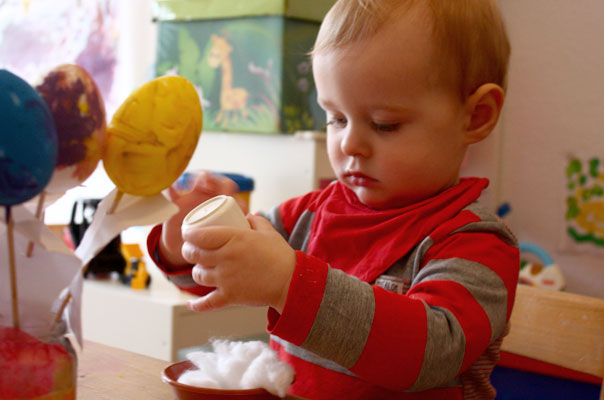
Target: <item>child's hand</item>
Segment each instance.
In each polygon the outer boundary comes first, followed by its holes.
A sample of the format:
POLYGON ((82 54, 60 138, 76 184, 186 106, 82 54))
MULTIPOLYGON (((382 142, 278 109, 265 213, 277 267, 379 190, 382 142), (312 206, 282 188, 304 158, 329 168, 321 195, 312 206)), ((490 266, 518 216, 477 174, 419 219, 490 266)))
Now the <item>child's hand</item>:
POLYGON ((215 291, 203 297, 189 302, 189 307, 196 311, 207 311, 233 304, 259 306, 268 305, 282 313, 296 261, 295 252, 284 239, 272 226, 268 220, 258 216, 248 216, 252 230, 218 226, 212 226, 185 230, 182 235, 185 240, 182 250, 184 258, 190 263, 196 264, 192 272, 193 280, 203 286, 216 287, 215 291))
MULTIPOLYGON (((199 174, 193 184, 191 190, 181 195, 172 185, 169 189, 172 202, 179 207, 179 212, 163 223, 162 230, 162 235, 160 243, 160 250, 164 259, 173 265, 182 265, 187 264, 186 260, 182 257, 181 250, 183 243, 181 228, 182 222, 187 213, 201 203, 211 198, 222 194, 232 196, 237 192, 238 188, 236 183, 227 177, 210 173, 204 171, 199 174)), ((243 202, 238 202, 245 215, 248 212, 247 205, 243 202)))

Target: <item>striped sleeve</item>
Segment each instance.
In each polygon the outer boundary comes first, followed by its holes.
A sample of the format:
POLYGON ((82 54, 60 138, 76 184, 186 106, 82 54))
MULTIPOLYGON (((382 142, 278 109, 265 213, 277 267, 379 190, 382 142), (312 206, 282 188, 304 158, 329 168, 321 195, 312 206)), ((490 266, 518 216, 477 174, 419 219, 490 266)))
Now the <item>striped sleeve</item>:
MULTIPOLYGON (((325 287, 319 306, 303 321, 294 319, 300 312, 290 315, 285 309, 281 319, 292 321, 288 329, 277 329, 272 333, 326 359, 334 362, 365 381, 395 391, 409 390, 416 391, 450 384, 479 359, 503 334, 511 310, 518 273, 518 250, 514 243, 493 230, 470 212, 458 229, 444 229, 423 242, 411 287, 407 294, 398 294, 370 285, 342 272, 325 267, 327 273, 320 278, 325 287), (468 223, 477 224, 471 229, 463 229, 468 223), (297 336, 292 340, 295 331, 297 336)), ((295 289, 289 293, 303 304, 304 293, 295 294, 295 289)), ((313 296, 315 305, 319 297, 313 296)))
POLYGON ((488 346, 503 334, 513 302, 514 291, 516 279, 508 272, 518 265, 516 250, 489 233, 458 233, 431 247, 424 259, 425 263, 420 272, 416 277, 408 294, 410 298, 423 301, 426 306, 428 339, 425 347, 426 353, 418 380, 414 385, 414 389, 426 388, 451 379, 465 371, 484 353, 488 346))
POLYGON ((299 252, 298 261, 283 313, 269 312, 269 333, 297 346, 288 350, 298 357, 335 371, 358 375, 364 380, 389 389, 402 390, 411 386, 417 378, 422 362, 426 340, 426 314, 424 305, 421 301, 388 292, 378 287, 374 287, 338 270, 330 268, 322 261, 299 252))

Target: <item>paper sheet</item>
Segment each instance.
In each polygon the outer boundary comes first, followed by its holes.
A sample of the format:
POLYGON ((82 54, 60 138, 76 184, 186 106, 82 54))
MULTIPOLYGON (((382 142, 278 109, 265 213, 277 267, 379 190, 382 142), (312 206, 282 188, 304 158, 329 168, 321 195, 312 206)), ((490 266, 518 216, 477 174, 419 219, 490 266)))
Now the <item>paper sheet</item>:
MULTIPOLYGON (((51 310, 53 305, 58 299, 59 295, 72 281, 75 275, 79 275, 82 263, 65 244, 59 239, 40 221, 36 220, 32 214, 23 207, 17 206, 11 209, 15 223, 14 236, 14 243, 20 327, 27 332, 38 335, 46 329, 50 329, 55 317, 51 310), (26 252, 30 240, 34 242, 35 246, 31 257, 27 257, 26 252)), ((3 216, 0 225, 0 326, 12 326, 12 308, 9 269, 7 230, 3 216)), ((79 302, 81 298, 81 289, 73 294, 75 301, 79 302)))
MULTIPOLYGON (((114 213, 108 216, 107 211, 111 206, 116 194, 115 190, 104 198, 98 207, 91 225, 87 230, 75 253, 26 208, 20 205, 10 208, 14 222, 14 239, 20 325, 22 329, 36 335, 46 329, 50 329, 62 302, 66 295, 72 296, 65 313, 70 328, 82 347, 81 304, 83 281, 82 268, 114 238, 124 230, 134 226, 145 226, 163 222, 177 212, 178 208, 162 194, 149 197, 141 197, 124 195, 114 213), (28 245, 31 240, 35 244, 31 258, 26 255, 28 245)), ((0 213, 0 291, 0 326, 12 326, 12 313, 6 225, 4 219, 4 213, 0 213)))
POLYGON ((73 256, 74 254, 72 250, 55 234, 46 227, 41 220, 35 218, 35 216, 26 208, 20 205, 12 207, 11 211, 15 225, 15 231, 19 233, 37 245, 42 247, 49 251, 73 256))
POLYGON ((113 190, 99 203, 92 223, 87 229, 78 247, 75 252, 85 266, 96 255, 114 238, 124 230, 131 227, 153 225, 163 222, 178 212, 178 207, 171 202, 161 193, 150 197, 141 197, 124 194, 113 214, 108 214, 118 190, 113 190))

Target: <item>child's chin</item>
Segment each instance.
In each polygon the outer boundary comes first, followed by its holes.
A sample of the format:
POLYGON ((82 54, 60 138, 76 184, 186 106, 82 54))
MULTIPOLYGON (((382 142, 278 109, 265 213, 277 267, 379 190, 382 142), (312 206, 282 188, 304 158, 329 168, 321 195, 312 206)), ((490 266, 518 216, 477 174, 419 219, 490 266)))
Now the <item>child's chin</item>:
POLYGON ((379 199, 374 196, 369 196, 365 193, 359 193, 358 191, 354 191, 358 199, 362 204, 370 208, 380 210, 384 209, 395 208, 396 207, 391 206, 389 202, 379 199))
POLYGON ((370 208, 378 210, 383 210, 401 208, 411 204, 401 199, 383 198, 379 196, 375 196, 374 194, 369 194, 365 191, 354 191, 359 201, 364 205, 370 208))

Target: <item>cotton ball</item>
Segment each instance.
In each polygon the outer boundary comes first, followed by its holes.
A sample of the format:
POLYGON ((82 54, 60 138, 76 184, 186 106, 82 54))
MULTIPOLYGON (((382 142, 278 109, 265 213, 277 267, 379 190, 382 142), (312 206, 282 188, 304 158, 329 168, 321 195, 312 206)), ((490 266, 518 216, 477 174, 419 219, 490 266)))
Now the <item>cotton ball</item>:
POLYGON ((192 352, 187 355, 188 359, 199 369, 186 372, 177 380, 181 383, 193 386, 233 390, 263 388, 269 392, 280 397, 284 397, 294 378, 294 371, 292 367, 278 358, 277 354, 265 343, 261 341, 239 342, 233 342, 225 340, 216 340, 212 342, 214 352, 192 352))
POLYGON ((186 385, 214 389, 221 389, 221 383, 204 373, 197 370, 189 370, 181 374, 178 380, 178 382, 186 385))
POLYGON ((233 356, 242 359, 252 360, 261 354, 267 346, 264 342, 256 340, 257 341, 247 341, 245 342, 239 341, 216 340, 212 342, 214 351, 218 356, 233 356))
POLYGON ((206 371, 209 373, 216 371, 216 367, 218 363, 218 355, 211 352, 207 352, 200 351, 196 352, 188 353, 187 357, 198 369, 202 371, 206 371))
POLYGON ((188 359, 199 369, 193 370, 188 370, 179 377, 178 382, 189 385, 194 386, 219 389, 223 385, 222 376, 217 372, 218 357, 215 353, 198 351, 187 354, 188 359))
POLYGON ((279 397, 284 397, 294 378, 294 370, 290 365, 280 360, 275 352, 267 346, 263 352, 256 357, 251 363, 242 378, 241 383, 242 387, 247 388, 263 387, 271 393, 279 397))
POLYGON ((242 388, 240 384, 242 378, 252 361, 262 353, 264 343, 259 341, 253 342, 233 342, 220 340, 213 342, 213 347, 217 357, 217 372, 222 378, 224 384, 224 388, 233 389, 238 389, 242 388))
POLYGON ((187 353, 187 358, 194 364, 200 368, 206 365, 216 365, 217 361, 217 354, 211 352, 199 351, 194 352, 187 353))

